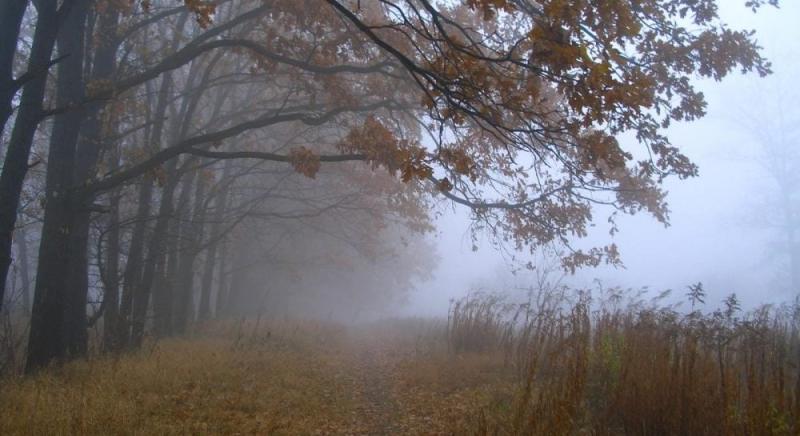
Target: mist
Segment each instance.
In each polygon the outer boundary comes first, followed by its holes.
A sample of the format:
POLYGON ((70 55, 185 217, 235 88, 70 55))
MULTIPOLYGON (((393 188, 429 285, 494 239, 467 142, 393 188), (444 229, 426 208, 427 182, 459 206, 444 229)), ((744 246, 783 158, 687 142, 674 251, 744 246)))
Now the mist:
POLYGON ((800 152, 799 29, 800 2, 773 0, 651 0, 596 2, 509 0, 7 0, 0 7, 0 434, 800 434, 800 152))
MULTIPOLYGON (((589 268, 570 274, 554 274, 576 287, 592 287, 598 280, 606 285, 637 289, 648 286, 653 294, 672 289, 674 299, 683 299, 689 285, 702 282, 709 293, 709 302, 716 305, 733 292, 749 307, 792 300, 798 294, 791 287, 786 249, 781 243, 780 231, 768 217, 782 213, 774 199, 781 194, 778 184, 767 165, 770 144, 765 144, 764 130, 771 129, 770 135, 784 144, 771 146, 782 151, 784 157, 795 160, 786 163, 796 168, 799 112, 791 104, 797 98, 797 87, 791 84, 800 71, 796 46, 791 42, 800 38, 800 31, 792 24, 800 12, 797 2, 788 2, 775 10, 764 10, 755 16, 735 2, 720 2, 720 14, 730 26, 754 30, 774 73, 767 77, 735 74, 722 81, 693 80, 707 99, 707 114, 698 121, 672 124, 666 133, 699 166, 699 176, 685 180, 669 179, 665 181, 670 212, 669 226, 665 226, 646 216, 623 216, 619 221, 620 232, 613 237, 619 247, 624 266, 589 268), (757 127, 761 122, 770 126, 757 127)), ((440 314, 446 312, 449 302, 479 288, 500 288, 509 284, 534 283, 536 273, 523 267, 531 258, 500 254, 485 240, 475 252, 468 232, 469 220, 467 212, 451 209, 438 220, 435 240, 441 259, 431 281, 418 286, 403 313, 440 314)), ((594 223, 598 228, 589 239, 600 240, 606 236, 605 219, 601 212, 594 223)), ((635 139, 627 137, 626 142, 633 144, 635 139)))

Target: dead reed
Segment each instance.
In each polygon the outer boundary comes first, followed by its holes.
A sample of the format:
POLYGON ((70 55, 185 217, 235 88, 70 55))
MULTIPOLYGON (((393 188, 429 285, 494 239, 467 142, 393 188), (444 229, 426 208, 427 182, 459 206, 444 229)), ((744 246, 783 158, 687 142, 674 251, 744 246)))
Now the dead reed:
MULTIPOLYGON (((571 298, 552 290, 512 309, 498 303, 496 296, 471 296, 452 305, 447 335, 451 351, 503 349, 519 376, 519 393, 507 417, 491 419, 478 433, 524 434, 598 434, 715 435, 798 434, 800 411, 800 303, 763 307, 742 313, 734 295, 728 298, 721 309, 705 312, 700 310, 680 311, 677 306, 663 305, 659 298, 647 303, 635 295, 624 302, 625 293, 616 288, 601 291, 595 301, 589 292, 574 292, 571 298)), ((694 289, 693 298, 702 297, 702 288, 694 289)))

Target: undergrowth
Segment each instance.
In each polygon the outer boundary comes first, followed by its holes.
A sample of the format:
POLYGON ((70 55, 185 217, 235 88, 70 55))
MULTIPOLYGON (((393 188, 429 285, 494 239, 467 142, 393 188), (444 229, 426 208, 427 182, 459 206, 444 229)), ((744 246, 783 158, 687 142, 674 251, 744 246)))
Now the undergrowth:
POLYGON ((690 308, 684 310, 661 297, 646 301, 641 294, 612 289, 572 292, 564 288, 531 291, 522 303, 490 293, 474 294, 453 303, 447 320, 397 319, 356 326, 297 320, 261 320, 213 323, 194 329, 192 337, 149 342, 140 352, 115 355, 98 355, 23 377, 11 373, 0 379, 0 434, 474 434, 525 435, 610 434, 655 435, 787 435, 800 433, 800 336, 800 307, 797 303, 742 311, 735 297, 729 297, 719 309, 703 309, 703 287, 695 286, 689 291, 690 308))
POLYGON ((629 434, 708 435, 799 434, 800 400, 800 339, 800 305, 765 306, 743 313, 734 294, 719 309, 705 312, 696 307, 704 295, 700 284, 690 287, 691 310, 681 311, 678 305, 662 304, 665 294, 647 302, 638 294, 630 294, 617 289, 599 289, 594 300, 588 291, 566 293, 560 289, 539 292, 522 304, 510 305, 493 295, 472 295, 453 305, 447 335, 452 351, 499 349, 517 373, 519 387, 514 403, 505 416, 483 421, 476 433, 527 434, 629 434))

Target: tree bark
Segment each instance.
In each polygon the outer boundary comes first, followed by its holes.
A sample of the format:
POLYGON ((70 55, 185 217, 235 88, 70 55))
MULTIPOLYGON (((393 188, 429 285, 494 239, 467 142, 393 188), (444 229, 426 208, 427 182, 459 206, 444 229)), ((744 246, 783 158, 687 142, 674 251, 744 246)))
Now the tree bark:
MULTIPOLYGON (((74 278, 75 263, 85 263, 86 253, 75 253, 70 251, 74 221, 74 205, 73 194, 76 148, 81 125, 84 115, 80 109, 74 109, 55 116, 51 137, 46 180, 46 201, 30 331, 26 369, 29 373, 54 361, 79 356, 85 354, 86 322, 86 296, 81 297, 71 293, 75 289, 68 284, 74 278)), ((56 87, 56 99, 59 106, 75 105, 84 99, 83 72, 85 29, 85 21, 88 8, 88 0, 76 0, 65 21, 65 30, 58 35, 58 55, 66 57, 59 66, 56 87)))
POLYGON ((27 230, 24 224, 16 230, 15 244, 17 245, 18 261, 20 269, 22 301, 24 313, 30 313, 31 309, 30 286, 30 268, 28 251, 27 230))
POLYGON ((28 159, 34 135, 40 121, 49 65, 58 32, 59 20, 56 0, 40 0, 38 7, 38 15, 27 70, 33 74, 23 88, 19 106, 0 177, 0 261, 0 310, 5 292, 5 284, 11 262, 12 237, 15 226, 23 183, 28 169, 28 159))
MULTIPOLYGON (((121 190, 116 190, 111 193, 109 201, 109 224, 106 248, 106 255, 104 280, 105 288, 103 304, 105 308, 103 316, 103 349, 107 351, 116 351, 116 337, 119 314, 119 274, 120 238, 119 209, 121 190)), ((109 167, 112 171, 119 167, 119 147, 114 147, 109 159, 109 167)))
POLYGON ((137 210, 125 267, 123 274, 123 284, 118 321, 115 327, 115 349, 121 349, 127 347, 130 337, 130 326, 132 322, 132 311, 134 294, 141 285, 142 275, 142 269, 144 261, 144 245, 146 238, 147 222, 149 218, 153 193, 153 178, 147 175, 140 185, 137 198, 137 210))
POLYGON ((5 126, 13 111, 12 104, 13 98, 19 88, 19 83, 13 78, 13 64, 23 16, 28 4, 28 0, 5 0, 0 3, 0 138, 2 136, 5 126))
MULTIPOLYGON (((87 352, 88 342, 86 319, 86 310, 88 291, 88 258, 91 209, 97 195, 79 195, 72 193, 66 197, 72 203, 68 208, 72 222, 67 251, 69 255, 69 270, 65 283, 68 295, 68 313, 66 318, 73 321, 74 325, 68 332, 68 348, 71 354, 81 356, 87 352)), ((109 114, 103 112, 106 102, 90 102, 76 113, 82 116, 79 122, 81 135, 74 149, 73 172, 70 185, 72 190, 89 182, 94 174, 101 152, 108 147, 107 132, 111 130, 109 114)), ((90 24, 84 25, 85 33, 97 38, 98 44, 93 56, 83 52, 83 71, 90 70, 85 66, 91 62, 90 81, 95 82, 111 80, 115 71, 116 55, 118 45, 116 34, 118 11, 116 7, 110 5, 108 10, 100 16, 96 34, 89 31, 90 24)), ((83 18, 84 22, 93 24, 91 19, 83 18)), ((82 82, 71 86, 85 86, 82 82)))

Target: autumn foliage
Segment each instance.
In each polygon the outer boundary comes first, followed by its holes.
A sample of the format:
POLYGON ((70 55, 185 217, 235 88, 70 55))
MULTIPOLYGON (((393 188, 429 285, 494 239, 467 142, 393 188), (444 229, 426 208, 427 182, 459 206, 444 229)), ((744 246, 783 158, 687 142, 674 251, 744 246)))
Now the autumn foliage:
MULTIPOLYGON (((695 76, 720 79, 736 70, 769 74, 769 64, 759 53, 752 32, 732 30, 719 20, 716 3, 679 0, 651 0, 631 2, 598 2, 475 0, 446 3, 414 1, 348 2, 328 0, 325 8, 313 1, 278 1, 252 33, 257 42, 231 41, 233 49, 246 55, 255 63, 254 72, 275 73, 287 69, 299 71, 293 78, 315 102, 327 99, 343 107, 377 104, 368 116, 349 118, 349 134, 337 147, 340 151, 358 154, 374 168, 383 167, 406 183, 418 184, 472 209, 475 220, 485 221, 499 239, 512 239, 517 248, 534 248, 549 244, 569 245, 574 237, 584 237, 596 203, 610 205, 623 213, 647 212, 666 224, 669 210, 660 184, 667 176, 692 177, 698 169, 662 132, 674 121, 691 121, 705 114, 705 101, 690 81, 695 76), (623 132, 633 132, 646 153, 616 139, 623 132)), ((615 247, 611 245, 584 250, 570 250, 563 260, 566 268, 621 262, 615 247)), ((290 160, 297 171, 312 178, 318 170, 313 155, 324 151, 305 148, 293 151, 290 160)), ((203 23, 213 15, 201 2, 186 2, 203 23)), ((749 2, 746 6, 756 8, 764 2, 749 2)))
MULTIPOLYGON (((88 328, 103 319, 111 349, 140 346, 147 329, 164 336, 186 333, 196 319, 209 319, 216 281, 220 315, 226 311, 228 293, 247 311, 243 279, 235 283, 223 253, 227 245, 250 244, 237 261, 242 268, 258 249, 275 250, 293 232, 293 247, 345 244, 362 259, 397 259, 413 275, 430 267, 431 260, 401 252, 403 243, 428 230, 440 207, 452 205, 468 209, 475 241, 483 231, 492 243, 518 251, 546 250, 561 253, 564 270, 603 264, 621 265, 622 255, 613 241, 579 249, 591 226, 605 218, 613 235, 618 214, 647 213, 666 225, 670 214, 662 184, 667 177, 692 178, 699 170, 664 134, 669 124, 703 117, 706 102, 691 80, 699 78, 721 79, 734 71, 769 74, 769 63, 761 55, 752 32, 732 29, 720 20, 715 0, 568 1, 564 0, 373 0, 134 0, 3 2, 5 50, 0 53, 2 128, 10 137, 0 177, 0 301, 4 302, 18 217, 30 217, 41 235, 35 266, 27 372, 88 353, 88 328), (315 239, 300 229, 305 225, 329 237, 315 239), (36 175, 28 171, 44 161, 46 168, 36 175), (287 230, 272 224, 279 220, 292 221, 287 230), (262 236, 259 248, 246 231, 262 236), (208 274, 194 277, 199 263, 208 274)), ((283 258, 266 256, 272 268, 297 261, 303 254, 287 249, 283 258)), ((741 6, 755 9, 775 1, 747 0, 741 6)))
MULTIPOLYGON (((356 137, 370 130, 382 152, 363 145, 369 159, 394 171, 400 167, 403 181, 429 182, 449 199, 472 208, 475 220, 486 221, 497 237, 514 240, 518 248, 570 243, 571 238, 584 236, 595 204, 609 204, 625 214, 645 211, 666 224, 669 212, 660 184, 666 176, 692 177, 698 169, 662 132, 673 121, 691 121, 705 114, 705 101, 689 80, 696 76, 720 79, 735 70, 768 74, 770 64, 760 56, 751 32, 732 30, 719 21, 715 2, 649 0, 633 2, 526 2, 472 0, 452 3, 420 1, 376 2, 355 7, 347 2, 327 1, 357 32, 347 43, 358 47, 375 46, 380 50, 364 52, 405 71, 405 80, 418 94, 423 107, 409 109, 423 126, 422 146, 402 140, 387 140, 390 131, 375 129, 382 117, 377 114, 352 131, 356 137), (645 153, 616 140, 624 132, 633 132, 645 153)), ((610 245, 585 251, 573 250, 563 260, 567 269, 604 262, 619 263, 615 247, 610 245)))

